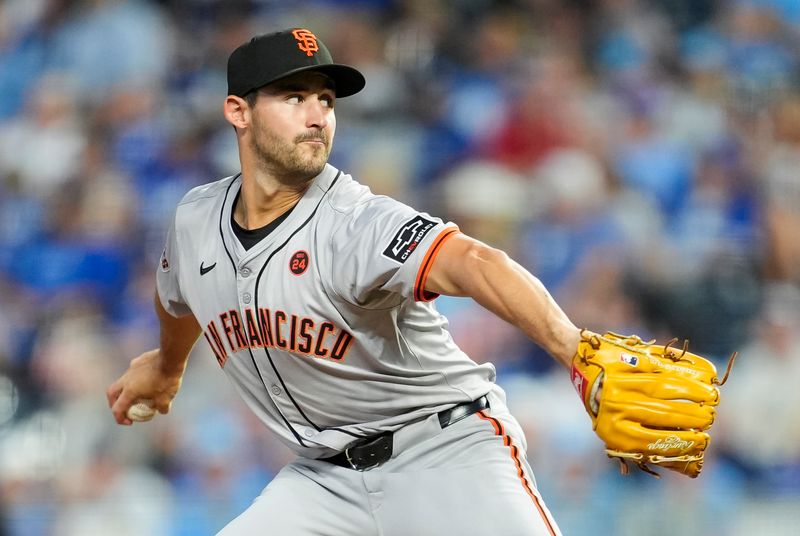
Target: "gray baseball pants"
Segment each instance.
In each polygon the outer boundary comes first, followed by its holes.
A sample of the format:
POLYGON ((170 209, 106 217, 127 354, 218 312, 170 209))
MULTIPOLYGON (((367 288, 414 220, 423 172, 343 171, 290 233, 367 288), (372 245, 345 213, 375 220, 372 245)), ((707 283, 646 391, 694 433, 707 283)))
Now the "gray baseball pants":
POLYGON ((381 466, 364 471, 358 471, 318 460, 299 458, 282 469, 249 508, 227 525, 217 536, 493 536, 561 536, 560 532, 537 490, 532 472, 526 459, 526 442, 519 424, 509 412, 501 395, 493 392, 489 395, 490 407, 441 430, 436 413, 426 420, 406 426, 394 434, 393 457, 381 466))

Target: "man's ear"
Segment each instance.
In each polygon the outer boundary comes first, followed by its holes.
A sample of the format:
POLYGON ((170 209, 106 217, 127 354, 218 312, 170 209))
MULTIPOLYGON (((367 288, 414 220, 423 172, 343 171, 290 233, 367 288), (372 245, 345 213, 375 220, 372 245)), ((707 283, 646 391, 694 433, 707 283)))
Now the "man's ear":
POLYGON ((238 96, 228 95, 225 99, 223 112, 226 120, 237 129, 242 129, 249 126, 249 107, 246 101, 238 96))

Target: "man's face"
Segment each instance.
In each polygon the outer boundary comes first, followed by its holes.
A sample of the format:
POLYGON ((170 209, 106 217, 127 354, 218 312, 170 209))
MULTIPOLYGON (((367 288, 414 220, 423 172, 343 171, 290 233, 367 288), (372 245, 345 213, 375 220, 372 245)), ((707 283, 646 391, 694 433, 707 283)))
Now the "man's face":
POLYGON ((300 73, 261 88, 252 109, 250 142, 259 166, 289 181, 304 181, 314 177, 322 171, 330 153, 336 125, 334 110, 335 94, 331 80, 319 73, 300 73))

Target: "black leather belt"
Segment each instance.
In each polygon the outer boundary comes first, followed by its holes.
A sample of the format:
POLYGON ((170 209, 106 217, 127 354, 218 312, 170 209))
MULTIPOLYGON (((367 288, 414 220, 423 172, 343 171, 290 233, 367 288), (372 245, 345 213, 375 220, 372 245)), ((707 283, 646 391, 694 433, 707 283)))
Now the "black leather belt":
MULTIPOLYGON (((393 438, 391 431, 372 437, 350 446, 343 451, 331 457, 320 459, 336 465, 361 471, 376 467, 386 462, 392 455, 393 438)), ((438 413, 439 426, 443 429, 477 412, 489 407, 487 396, 483 396, 474 401, 460 404, 438 413)))

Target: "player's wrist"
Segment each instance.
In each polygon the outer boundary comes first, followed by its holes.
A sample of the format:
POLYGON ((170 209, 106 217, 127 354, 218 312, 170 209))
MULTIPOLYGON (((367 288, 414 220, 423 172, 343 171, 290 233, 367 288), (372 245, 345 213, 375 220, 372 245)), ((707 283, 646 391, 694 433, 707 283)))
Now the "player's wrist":
POLYGON ((564 324, 557 333, 557 337, 554 338, 555 344, 551 353, 565 368, 570 369, 572 365, 572 361, 578 350, 581 339, 581 330, 572 324, 564 324))
POLYGON ((154 365, 158 373, 167 378, 180 378, 184 373, 187 361, 186 359, 178 359, 159 349, 154 361, 154 365))

